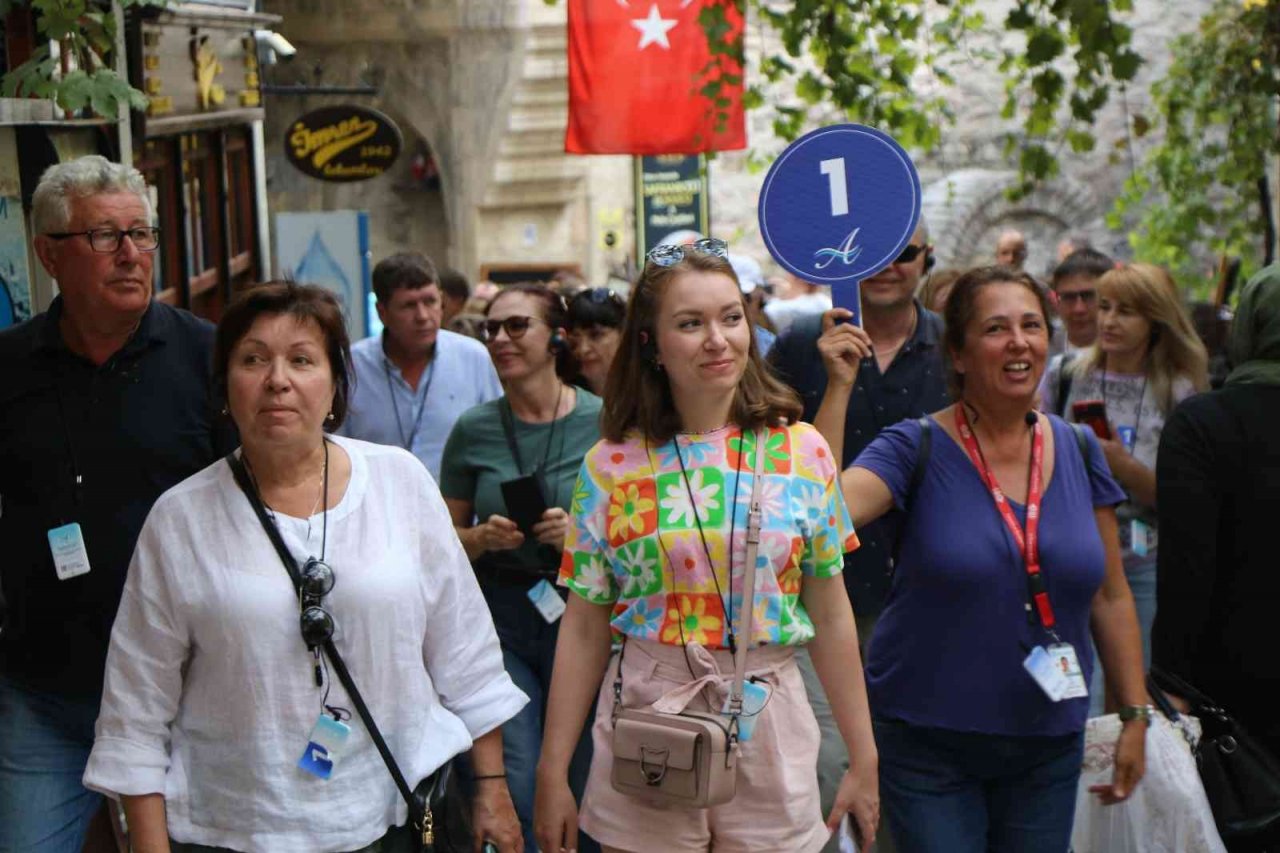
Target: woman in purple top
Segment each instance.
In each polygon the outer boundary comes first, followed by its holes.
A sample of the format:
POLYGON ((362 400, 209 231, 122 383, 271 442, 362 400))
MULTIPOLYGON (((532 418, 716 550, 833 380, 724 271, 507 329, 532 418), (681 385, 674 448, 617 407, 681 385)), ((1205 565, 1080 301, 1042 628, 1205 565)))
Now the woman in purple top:
MULTIPOLYGON (((1081 762, 1094 641, 1124 711, 1113 782, 1093 789, 1107 803, 1125 800, 1143 775, 1145 734, 1148 718, 1136 610, 1122 570, 1114 506, 1125 499, 1091 434, 1081 455, 1079 440, 1069 424, 1033 410, 1049 344, 1045 297, 1027 275, 1002 266, 969 271, 956 282, 946 306, 946 343, 951 361, 954 404, 928 419, 931 450, 916 473, 924 425, 906 421, 884 431, 843 474, 842 485, 856 526, 895 508, 906 512, 893 589, 870 643, 866 669, 880 762, 882 804, 900 853, 1065 852, 1068 848, 1081 762)), ((830 378, 817 425, 838 455, 844 416, 860 360, 872 354, 866 334, 850 324, 835 324, 819 340, 830 378)))

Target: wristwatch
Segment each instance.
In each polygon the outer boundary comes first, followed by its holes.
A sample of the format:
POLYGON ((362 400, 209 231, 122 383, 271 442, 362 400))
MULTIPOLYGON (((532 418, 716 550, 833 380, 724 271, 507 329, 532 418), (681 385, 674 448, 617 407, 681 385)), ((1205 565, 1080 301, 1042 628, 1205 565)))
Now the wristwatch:
POLYGON ((1148 726, 1151 724, 1154 711, 1153 705, 1132 705, 1121 707, 1117 713, 1121 722, 1127 722, 1135 720, 1143 720, 1148 726))

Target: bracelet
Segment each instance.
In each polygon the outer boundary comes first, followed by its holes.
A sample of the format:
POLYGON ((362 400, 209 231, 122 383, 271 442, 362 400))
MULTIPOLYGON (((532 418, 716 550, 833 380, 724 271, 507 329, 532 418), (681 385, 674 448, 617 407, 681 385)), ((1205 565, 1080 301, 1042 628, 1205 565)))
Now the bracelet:
POLYGON ((1135 706, 1125 706, 1119 709, 1118 716, 1121 722, 1128 722, 1136 720, 1143 720, 1149 727, 1152 721, 1154 708, 1150 705, 1139 705, 1135 706))
POLYGON ((506 772, 502 773, 483 775, 477 775, 473 777, 473 780, 478 781, 496 779, 505 779, 507 775, 506 772))

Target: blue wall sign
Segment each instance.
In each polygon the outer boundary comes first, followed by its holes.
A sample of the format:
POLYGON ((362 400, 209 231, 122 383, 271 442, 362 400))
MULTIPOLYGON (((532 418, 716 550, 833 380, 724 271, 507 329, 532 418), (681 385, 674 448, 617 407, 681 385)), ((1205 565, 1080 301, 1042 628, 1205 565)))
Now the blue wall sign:
POLYGON ((762 236, 772 256, 784 269, 807 281, 832 286, 835 304, 858 310, 857 283, 888 266, 909 242, 920 216, 921 194, 919 176, 910 157, 893 138, 875 128, 854 124, 841 124, 814 130, 792 143, 772 165, 763 183, 758 210, 762 236))

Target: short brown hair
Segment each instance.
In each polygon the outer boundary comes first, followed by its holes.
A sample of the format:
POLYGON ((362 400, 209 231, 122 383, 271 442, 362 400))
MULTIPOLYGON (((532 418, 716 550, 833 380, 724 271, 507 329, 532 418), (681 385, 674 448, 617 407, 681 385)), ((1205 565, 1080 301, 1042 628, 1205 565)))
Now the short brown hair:
POLYGON ((1049 330, 1050 305, 1046 293, 1031 275, 1006 265, 994 265, 970 269, 960 276, 952 287, 945 306, 944 319, 945 323, 944 340, 948 365, 948 384, 951 397, 958 402, 964 396, 963 375, 955 370, 952 354, 965 348, 967 328, 976 310, 976 301, 980 291, 991 284, 1010 283, 1021 285, 1034 294, 1045 322, 1046 334, 1049 330))
POLYGON ((484 309, 484 316, 487 318, 492 307, 504 296, 512 294, 524 294, 533 298, 542 305, 541 319, 553 330, 550 345, 555 356, 556 375, 563 380, 570 381, 577 375, 578 365, 571 348, 559 332, 560 329, 567 329, 569 324, 567 306, 564 298, 545 284, 538 282, 521 282, 504 286, 489 302, 484 309))
POLYGON ((214 398, 219 408, 226 405, 229 368, 232 350, 262 315, 290 315, 299 322, 312 321, 319 328, 325 342, 325 349, 334 381, 335 393, 332 408, 333 420, 325 422, 326 429, 333 430, 341 426, 347 411, 354 374, 351 364, 350 345, 341 308, 336 298, 324 288, 288 281, 270 281, 250 288, 238 295, 227 309, 216 329, 212 377, 214 398))
POLYGON ((394 291, 401 288, 416 289, 440 283, 436 267, 428 257, 419 252, 398 252, 383 259, 372 270, 372 285, 377 301, 385 305, 389 303, 394 291))
MULTIPOLYGON (((636 430, 649 440, 660 443, 670 440, 681 428, 667 377, 654 363, 656 335, 654 321, 659 301, 668 284, 678 275, 688 272, 723 273, 735 283, 740 300, 743 295, 732 267, 726 259, 702 252, 687 252, 682 260, 667 268, 648 262, 632 290, 621 332, 618 348, 606 382, 601 427, 602 437, 613 442, 623 441, 627 433, 636 430)), ((731 413, 732 420, 744 430, 797 421, 803 410, 798 396, 772 374, 762 360, 752 329, 745 372, 739 382, 731 413)))

